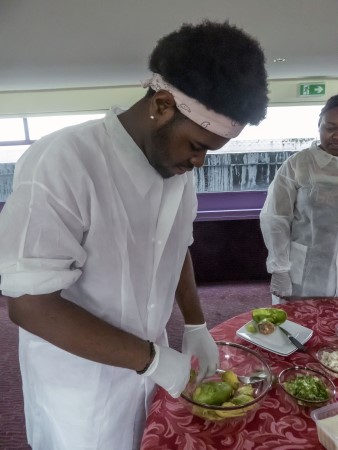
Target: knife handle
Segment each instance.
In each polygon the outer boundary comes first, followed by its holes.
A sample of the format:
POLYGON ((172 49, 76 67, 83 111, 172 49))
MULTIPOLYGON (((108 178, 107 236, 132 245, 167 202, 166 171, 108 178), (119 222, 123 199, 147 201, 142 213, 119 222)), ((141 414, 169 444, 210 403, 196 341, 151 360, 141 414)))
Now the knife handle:
POLYGON ((308 350, 304 347, 304 345, 300 343, 297 339, 292 336, 287 337, 289 338, 289 339, 293 344, 296 347, 300 350, 304 351, 308 350))

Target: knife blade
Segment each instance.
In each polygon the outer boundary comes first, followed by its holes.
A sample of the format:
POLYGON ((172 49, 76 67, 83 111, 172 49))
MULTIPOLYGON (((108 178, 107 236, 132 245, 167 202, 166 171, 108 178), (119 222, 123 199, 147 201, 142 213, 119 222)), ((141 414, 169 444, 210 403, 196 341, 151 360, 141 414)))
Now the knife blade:
POLYGON ((299 341, 290 333, 285 329, 283 327, 279 326, 280 330, 285 334, 293 345, 298 349, 302 351, 306 352, 308 351, 306 347, 299 341))

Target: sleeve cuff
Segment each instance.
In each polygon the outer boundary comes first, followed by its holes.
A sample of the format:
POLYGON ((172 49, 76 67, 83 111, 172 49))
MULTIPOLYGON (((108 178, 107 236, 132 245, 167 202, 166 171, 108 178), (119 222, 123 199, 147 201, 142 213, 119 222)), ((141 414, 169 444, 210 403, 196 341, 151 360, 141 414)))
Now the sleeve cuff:
POLYGON ((26 272, 3 274, 1 276, 1 281, 0 288, 3 295, 11 297, 18 297, 25 294, 32 295, 36 295, 47 294, 69 288, 73 284, 78 280, 82 273, 78 268, 77 270, 59 271, 26 272))

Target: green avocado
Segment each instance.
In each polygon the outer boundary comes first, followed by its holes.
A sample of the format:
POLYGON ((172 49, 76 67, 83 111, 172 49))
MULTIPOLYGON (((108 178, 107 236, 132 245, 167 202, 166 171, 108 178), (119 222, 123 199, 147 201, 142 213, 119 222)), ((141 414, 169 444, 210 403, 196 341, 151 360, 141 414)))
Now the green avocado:
POLYGON ((197 387, 192 396, 193 400, 200 403, 211 405, 221 405, 230 399, 233 393, 232 387, 226 382, 211 381, 203 383, 197 387))
POLYGON ((252 333, 256 333, 257 331, 257 324, 256 326, 255 322, 252 321, 248 323, 245 327, 248 332, 252 333))
POLYGON ((241 394, 232 398, 232 403, 234 403, 236 405, 244 405, 254 400, 255 399, 251 396, 246 394, 241 394))
POLYGON ((241 394, 249 395, 249 396, 253 397, 254 391, 254 389, 252 385, 250 384, 246 385, 244 385, 238 388, 236 392, 236 396, 240 395, 241 394))
POLYGON ((259 309, 254 309, 252 312, 252 317, 255 322, 258 323, 263 322, 261 321, 266 320, 270 322, 275 325, 279 325, 285 322, 287 318, 287 313, 284 311, 280 309, 274 308, 257 308, 259 309))

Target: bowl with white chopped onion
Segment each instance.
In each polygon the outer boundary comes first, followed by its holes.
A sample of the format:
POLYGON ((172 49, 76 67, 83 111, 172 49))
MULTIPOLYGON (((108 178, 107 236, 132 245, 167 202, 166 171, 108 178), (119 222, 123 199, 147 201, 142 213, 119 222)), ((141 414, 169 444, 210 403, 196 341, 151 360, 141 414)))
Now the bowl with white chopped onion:
POLYGON ((328 344, 330 345, 325 345, 316 350, 316 357, 330 377, 334 378, 338 378, 338 345, 328 344))

